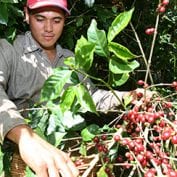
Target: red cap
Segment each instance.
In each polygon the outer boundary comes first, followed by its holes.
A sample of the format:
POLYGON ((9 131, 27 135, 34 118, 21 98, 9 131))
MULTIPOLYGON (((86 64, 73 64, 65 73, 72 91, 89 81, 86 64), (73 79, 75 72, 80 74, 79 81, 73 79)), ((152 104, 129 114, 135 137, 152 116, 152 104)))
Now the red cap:
POLYGON ((27 7, 31 9, 34 9, 42 7, 50 6, 54 6, 58 7, 62 9, 63 9, 69 16, 70 12, 67 7, 67 0, 27 0, 27 7))

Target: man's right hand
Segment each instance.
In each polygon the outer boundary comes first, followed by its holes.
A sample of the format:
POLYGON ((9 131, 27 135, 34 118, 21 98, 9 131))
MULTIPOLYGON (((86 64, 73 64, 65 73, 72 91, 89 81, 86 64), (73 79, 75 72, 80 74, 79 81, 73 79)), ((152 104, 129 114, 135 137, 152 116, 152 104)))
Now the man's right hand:
POLYGON ((80 174, 79 173, 73 162, 71 160, 68 155, 50 144, 44 140, 35 133, 34 134, 33 130, 26 125, 20 125, 9 131, 8 135, 7 133, 7 138, 18 144, 19 150, 21 157, 26 164, 35 172, 38 177, 59 177, 61 173, 61 177, 76 177, 80 174))

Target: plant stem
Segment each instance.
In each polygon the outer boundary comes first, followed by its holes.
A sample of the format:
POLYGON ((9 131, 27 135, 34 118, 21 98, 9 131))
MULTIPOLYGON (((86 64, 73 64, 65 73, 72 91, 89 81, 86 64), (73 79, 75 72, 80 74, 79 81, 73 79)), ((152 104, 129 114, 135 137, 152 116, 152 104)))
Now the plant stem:
POLYGON ((99 160, 99 154, 96 154, 93 160, 91 161, 89 166, 82 176, 83 177, 88 177, 90 173, 93 169, 99 160))
MULTIPOLYGON (((130 23, 130 25, 135 35, 135 37, 137 41, 139 47, 143 58, 144 60, 144 64, 145 62, 146 67, 148 67, 148 63, 143 49, 141 42, 135 29, 132 23, 130 23)), ((153 80, 150 70, 148 70, 150 79, 151 81, 152 84, 153 82, 153 80)))
POLYGON ((151 63, 152 61, 152 57, 154 49, 156 39, 157 35, 157 31, 159 22, 159 19, 160 15, 158 14, 156 18, 155 31, 154 33, 152 42, 151 47, 150 53, 148 61, 147 70, 145 78, 145 83, 147 83, 148 73, 149 75, 151 63))
POLYGON ((86 78, 92 78, 90 79, 96 80, 104 84, 104 86, 106 86, 113 94, 117 99, 121 105, 124 109, 125 111, 126 108, 122 102, 122 101, 115 92, 113 88, 112 90, 112 87, 110 85, 100 78, 95 77, 88 74, 82 71, 78 70, 74 68, 71 69, 73 69, 77 72, 82 73, 80 74, 85 75, 86 78))

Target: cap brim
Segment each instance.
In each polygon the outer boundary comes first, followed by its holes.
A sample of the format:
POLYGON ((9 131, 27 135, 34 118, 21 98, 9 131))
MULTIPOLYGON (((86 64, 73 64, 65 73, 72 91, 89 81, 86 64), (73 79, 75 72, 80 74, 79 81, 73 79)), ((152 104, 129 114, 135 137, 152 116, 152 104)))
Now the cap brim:
POLYGON ((50 1, 48 2, 44 1, 46 2, 39 2, 34 4, 36 5, 30 5, 28 6, 30 10, 31 9, 35 9, 39 8, 52 6, 57 7, 58 7, 63 10, 69 15, 71 14, 69 10, 66 8, 62 6, 58 5, 58 3, 54 4, 56 3, 51 3, 50 1))

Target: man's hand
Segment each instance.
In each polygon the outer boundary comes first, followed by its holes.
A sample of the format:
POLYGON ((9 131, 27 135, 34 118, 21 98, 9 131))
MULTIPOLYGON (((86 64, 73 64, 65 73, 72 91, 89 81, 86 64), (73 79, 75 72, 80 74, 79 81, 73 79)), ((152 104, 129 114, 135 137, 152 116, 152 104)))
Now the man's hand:
POLYGON ((7 138, 13 141, 18 144, 21 157, 28 166, 35 172, 38 177, 59 177, 61 173, 61 177, 77 177, 79 173, 73 162, 71 160, 67 154, 61 151, 50 144, 33 132, 33 130, 26 125, 19 125, 11 130, 7 135, 7 138))

